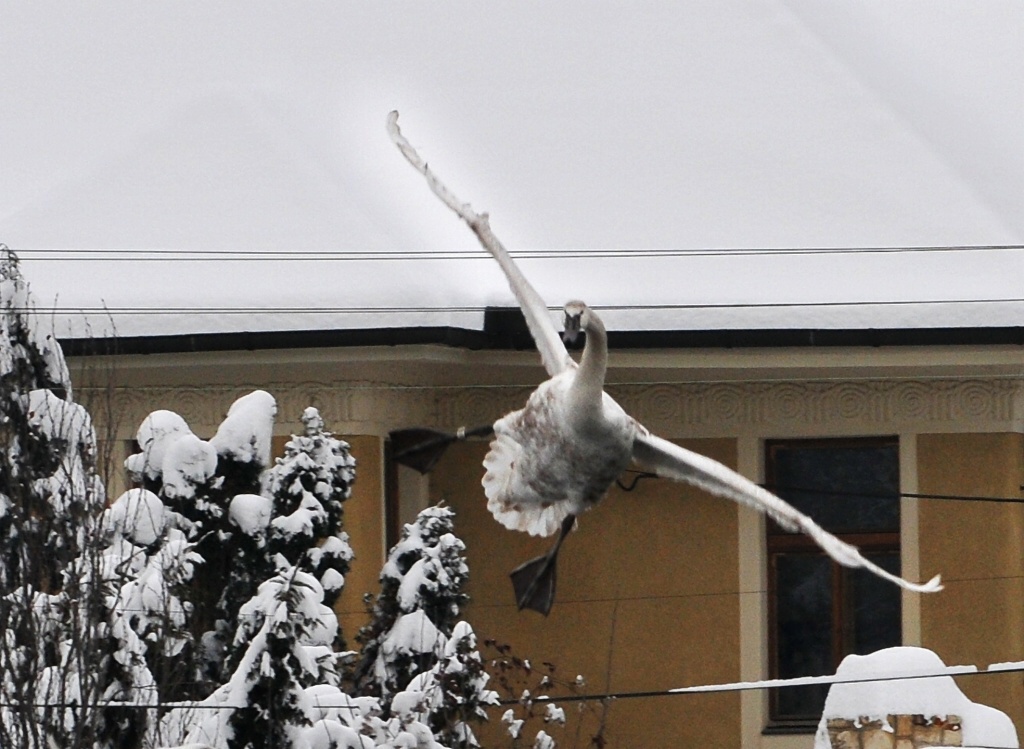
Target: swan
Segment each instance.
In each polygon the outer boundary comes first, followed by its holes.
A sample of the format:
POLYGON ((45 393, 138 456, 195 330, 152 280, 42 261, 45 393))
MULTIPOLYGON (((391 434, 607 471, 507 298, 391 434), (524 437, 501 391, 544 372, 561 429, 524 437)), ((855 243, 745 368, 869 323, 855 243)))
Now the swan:
POLYGON ((517 567, 511 575, 519 609, 528 608, 548 615, 555 597, 557 557, 562 544, 575 525, 576 517, 600 501, 620 473, 632 463, 661 477, 688 483, 708 492, 757 509, 789 531, 805 533, 839 564, 865 570, 915 593, 942 590, 940 575, 923 584, 910 582, 887 571, 865 558, 858 549, 834 536, 780 498, 718 462, 653 435, 603 391, 608 359, 607 331, 597 312, 582 301, 571 301, 564 306, 566 340, 585 333, 585 344, 579 364, 572 359, 548 312, 548 308, 490 228, 488 216, 461 202, 437 177, 399 130, 397 111, 388 116, 389 136, 410 164, 424 176, 434 193, 468 225, 483 246, 497 260, 521 309, 549 377, 529 397, 524 407, 503 417, 493 424, 494 437, 484 461, 485 474, 482 483, 491 513, 505 527, 544 537, 558 534, 550 551, 517 567))

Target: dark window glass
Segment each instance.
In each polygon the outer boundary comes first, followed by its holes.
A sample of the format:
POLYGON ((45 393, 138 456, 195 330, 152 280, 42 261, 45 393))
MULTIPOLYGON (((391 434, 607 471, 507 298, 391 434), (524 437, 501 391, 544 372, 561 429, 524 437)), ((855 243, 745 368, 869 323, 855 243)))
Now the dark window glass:
MULTIPOLYGON (((829 558, 816 554, 780 554, 775 557, 775 581, 777 618, 777 678, 789 678, 828 673, 831 665, 833 645, 832 606, 832 570, 829 558)), ((777 691, 777 712, 790 718, 812 719, 819 715, 828 687, 823 685, 806 687, 781 689, 777 691)))
POLYGON ((813 517, 821 525, 833 533, 864 531, 899 531, 899 473, 898 454, 895 446, 841 446, 829 447, 827 442, 801 445, 775 443, 770 453, 773 460, 771 482, 777 494, 801 511, 813 517))
MULTIPOLYGON (((767 543, 769 567, 770 666, 773 679, 832 674, 845 654, 864 654, 901 643, 900 589, 864 571, 844 568, 831 561, 808 537, 787 532, 769 522, 767 543)), ((850 440, 777 440, 767 444, 767 480, 775 492, 844 540, 859 546, 868 558, 891 572, 899 574, 899 463, 896 439, 850 440)), ((773 726, 813 730, 820 715, 828 689, 826 685, 772 689, 769 712, 773 726)))

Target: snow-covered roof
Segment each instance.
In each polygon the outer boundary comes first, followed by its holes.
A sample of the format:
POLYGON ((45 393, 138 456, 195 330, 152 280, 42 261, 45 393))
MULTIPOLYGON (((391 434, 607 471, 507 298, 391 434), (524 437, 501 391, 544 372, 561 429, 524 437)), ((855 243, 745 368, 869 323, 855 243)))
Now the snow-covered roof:
MULTIPOLYGON (((486 306, 511 306, 514 302, 496 266, 394 150, 383 129, 388 110, 401 110, 403 130, 458 195, 492 214, 492 225, 551 306, 579 297, 603 310, 611 328, 618 330, 981 327, 1024 327, 1024 182, 1022 5, 1012 0, 914 2, 898 0, 727 0, 715 3, 635 2, 628 13, 613 5, 571 2, 541 11, 529 5, 407 1, 247 8, 228 3, 186 3, 160 9, 122 2, 76 7, 18 4, 0 9, 0 42, 12 64, 0 70, 5 113, 0 129, 5 178, 0 184, 0 241, 20 251, 38 303, 58 307, 58 334, 83 335, 82 309, 107 308, 120 336, 446 325, 479 329, 486 306)), ((108 332, 107 314, 88 320, 93 335, 108 332)))

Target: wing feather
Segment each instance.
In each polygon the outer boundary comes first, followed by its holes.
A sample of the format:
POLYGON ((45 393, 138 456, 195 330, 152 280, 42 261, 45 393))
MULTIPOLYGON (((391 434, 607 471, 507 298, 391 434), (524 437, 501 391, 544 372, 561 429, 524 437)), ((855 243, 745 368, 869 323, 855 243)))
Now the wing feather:
POLYGON ((788 530, 801 532, 809 536, 835 561, 847 567, 865 569, 908 590, 919 592, 935 592, 942 589, 940 576, 936 576, 926 583, 913 583, 890 573, 864 557, 857 548, 839 539, 783 500, 711 458, 693 452, 651 434, 639 433, 634 442, 633 457, 637 463, 663 477, 686 482, 713 494, 728 498, 763 512, 788 530))
POLYGON ((522 311, 539 352, 544 366, 550 376, 557 375, 575 366, 554 324, 544 301, 516 266, 506 249, 490 228, 488 214, 475 212, 468 203, 463 203, 436 175, 399 130, 397 110, 389 113, 387 125, 390 137, 408 162, 425 177, 434 194, 467 224, 483 247, 497 260, 522 311))

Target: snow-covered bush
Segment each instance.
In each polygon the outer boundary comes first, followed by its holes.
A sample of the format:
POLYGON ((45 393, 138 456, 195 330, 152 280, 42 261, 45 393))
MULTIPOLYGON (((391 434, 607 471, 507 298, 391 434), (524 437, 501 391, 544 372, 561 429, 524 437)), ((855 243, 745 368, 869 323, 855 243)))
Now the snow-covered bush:
MULTIPOLYGON (((216 684, 226 677, 223 666, 232 641, 238 610, 272 571, 266 564, 259 540, 238 531, 232 520, 231 505, 237 495, 260 495, 262 487, 262 476, 269 464, 276 403, 271 395, 261 390, 235 400, 213 438, 206 442, 195 435, 181 415, 165 410, 152 411, 143 421, 135 436, 141 451, 124 462, 131 476, 143 484, 152 508, 154 496, 173 514, 177 526, 191 546, 193 563, 202 560, 190 592, 195 605, 188 631, 201 643, 195 647, 194 682, 206 679, 216 684)), ((177 699, 185 695, 172 692, 166 696, 177 699)))
MULTIPOLYGON (((459 621, 444 646, 443 654, 431 668, 415 676, 405 689, 405 693, 422 695, 419 719, 430 726, 436 737, 448 746, 460 749, 479 746, 470 723, 487 720, 485 706, 499 704, 498 693, 487 688, 489 678, 477 649, 476 635, 468 623, 459 621)), ((397 696, 392 702, 392 710, 398 700, 397 696)))
POLYGON ((478 652, 476 637, 469 624, 459 620, 460 609, 469 600, 463 589, 468 578, 463 542, 454 534, 454 512, 445 506, 423 509, 414 522, 404 527, 401 540, 391 549, 380 576, 382 590, 373 607, 371 620, 357 636, 363 647, 353 680, 359 693, 378 697, 387 719, 381 724, 385 733, 410 734, 410 730, 401 726, 423 726, 415 730, 453 749, 479 746, 470 724, 487 719, 485 706, 497 704, 497 694, 487 687, 490 677, 478 652))
POLYGON ((194 642, 190 627, 194 607, 189 599, 191 582, 197 566, 203 562, 179 526, 188 524, 181 517, 166 507, 156 495, 142 488, 129 490, 114 501, 101 517, 100 528, 107 545, 103 552, 107 565, 121 571, 117 583, 115 608, 145 645, 145 660, 155 679, 162 699, 178 699, 195 694, 195 675, 192 667, 194 642))
MULTIPOLYGON (((512 705, 501 715, 501 723, 510 738, 513 749, 522 747, 554 749, 556 743, 551 734, 564 728, 566 723, 565 710, 547 698, 552 693, 578 695, 587 687, 583 675, 564 677, 559 674, 556 665, 550 662, 543 662, 536 666, 528 659, 515 654, 511 645, 488 639, 485 643, 486 667, 493 678, 493 685, 501 702, 512 705)), ((579 722, 589 718, 595 725, 588 746, 601 747, 605 745, 603 715, 607 705, 595 708, 586 702, 579 702, 579 722)))
MULTIPOLYGON (((175 699, 206 694, 230 678, 247 645, 238 635, 247 626, 242 611, 259 587, 284 569, 293 567, 316 578, 328 607, 338 599, 353 555, 342 525, 343 503, 350 495, 356 466, 346 443, 330 434, 316 409, 308 407, 302 415, 304 431, 287 442, 284 456, 269 467, 276 403, 269 393, 257 391, 236 400, 210 441, 199 439, 180 415, 164 410, 153 411, 140 425, 136 439, 142 451, 125 461, 130 473, 143 484, 146 494, 125 499, 137 504, 145 498, 147 510, 133 513, 159 520, 157 507, 162 501, 171 526, 188 542, 195 573, 189 593, 193 601, 187 633, 194 637, 182 650, 187 657, 194 649, 193 679, 211 684, 207 691, 168 691, 164 697, 175 699)), ((337 647, 341 645, 340 629, 333 628, 337 647)), ((176 664, 181 669, 190 659, 181 657, 176 664)), ((115 526, 120 515, 114 514, 108 523, 115 526)))

